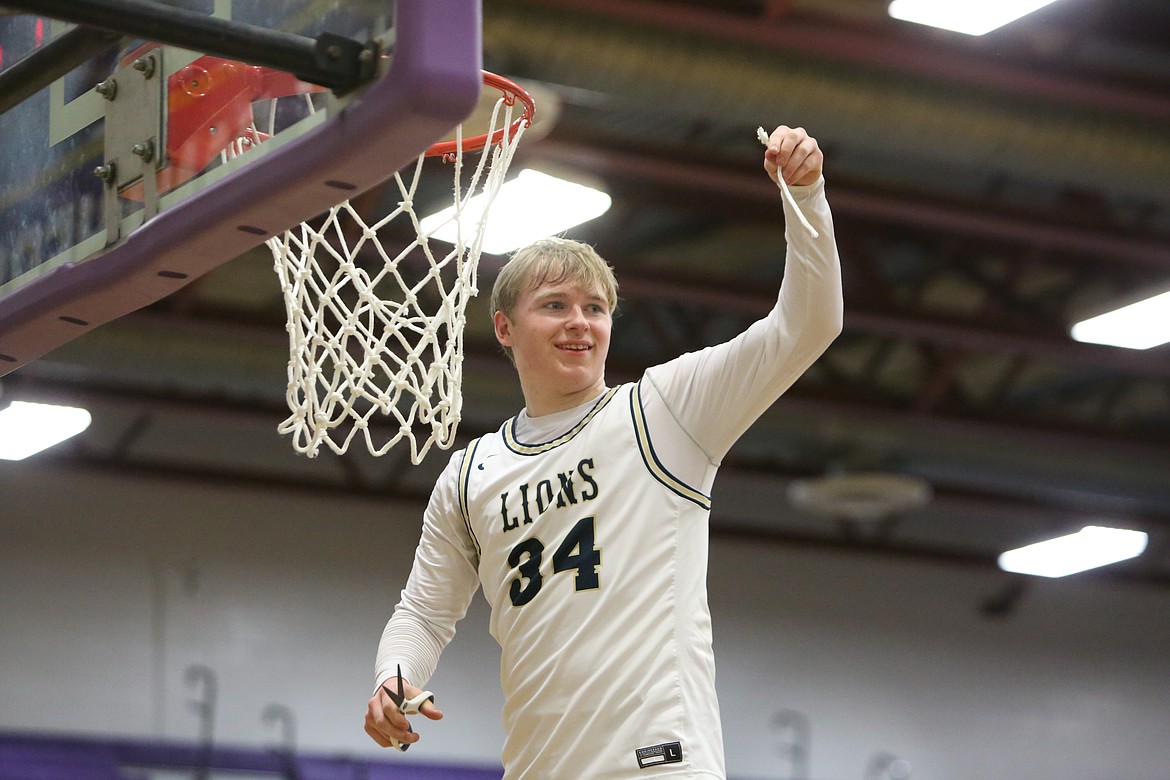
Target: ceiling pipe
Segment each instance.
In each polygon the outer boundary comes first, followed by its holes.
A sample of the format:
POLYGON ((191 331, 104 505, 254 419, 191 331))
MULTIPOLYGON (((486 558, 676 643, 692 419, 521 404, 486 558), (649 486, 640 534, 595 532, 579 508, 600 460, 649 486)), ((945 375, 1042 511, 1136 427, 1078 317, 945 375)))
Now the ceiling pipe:
POLYGON ((484 19, 484 51, 490 65, 520 79, 538 80, 607 108, 603 119, 615 133, 654 139, 656 121, 667 138, 688 126, 743 128, 748 143, 757 124, 784 120, 814 129, 823 146, 835 148, 839 159, 875 167, 875 175, 896 176, 916 170, 936 171, 940 183, 960 190, 1002 178, 1056 192, 1073 187, 1124 199, 1166 203, 1165 171, 1170 169, 1170 105, 1161 97, 1140 102, 1141 112, 1123 111, 1111 102, 1113 91, 1103 88, 1078 94, 1076 104, 1049 99, 1050 95, 1083 89, 1064 76, 1058 85, 1034 78, 1029 93, 1013 92, 1015 81, 1029 76, 1014 69, 989 72, 985 89, 943 77, 952 56, 962 60, 961 50, 930 57, 913 53, 916 45, 894 38, 881 53, 870 52, 850 62, 829 60, 759 39, 776 25, 795 39, 831 40, 838 30, 832 26, 788 29, 787 24, 694 9, 684 5, 628 0, 571 3, 563 0, 559 4, 499 2, 484 19), (875 58, 887 56, 922 57, 920 69, 930 69, 930 78, 891 71, 875 58))
MULTIPOLYGON (((844 315, 844 330, 896 337, 945 346, 1016 354, 1052 360, 1066 364, 1170 380, 1170 362, 1159 356, 1059 339, 994 329, 985 325, 977 328, 966 322, 946 320, 918 313, 913 317, 894 312, 864 311, 847 304, 844 315)), ((715 310, 739 312, 751 316, 762 316, 772 309, 776 301, 775 292, 743 289, 730 289, 713 280, 667 281, 659 277, 641 277, 625 272, 621 280, 622 297, 631 300, 666 301, 715 310)))
POLYGON ((1163 122, 1170 121, 1170 103, 1162 93, 1130 87, 1086 74, 1067 76, 995 61, 996 51, 986 55, 967 50, 953 40, 942 45, 898 23, 864 26, 797 13, 755 17, 657 0, 521 0, 518 5, 532 5, 587 14, 627 25, 642 25, 676 32, 720 39, 733 44, 748 44, 863 67, 888 71, 892 75, 910 76, 933 82, 944 82, 1027 99, 1123 113, 1163 122))
MULTIPOLYGON (((1157 463, 1170 457, 1164 436, 1144 438, 1106 430, 1079 430, 1045 427, 1041 422, 989 417, 969 418, 895 408, 875 403, 828 398, 798 385, 784 394, 783 403, 769 414, 788 415, 870 425, 886 425, 895 430, 913 431, 910 440, 918 436, 939 436, 958 441, 995 441, 1041 453, 1048 451, 1075 451, 1087 458, 1125 458, 1141 463, 1157 463)), ((4 400, 36 400, 65 403, 77 402, 97 408, 125 409, 128 404, 155 413, 188 415, 228 426, 247 421, 268 420, 274 425, 288 413, 276 398, 280 388, 276 388, 271 399, 236 399, 199 393, 177 393, 173 387, 162 390, 123 386, 101 386, 91 371, 84 382, 62 380, 38 373, 39 364, 34 363, 4 380, 4 400)), ((465 376, 480 376, 510 382, 514 381, 513 369, 491 346, 470 342, 466 343, 465 376)), ((460 435, 482 432, 495 427, 499 420, 478 420, 466 413, 460 435)), ((633 381, 641 374, 640 368, 614 366, 612 381, 633 381)), ((234 341, 246 344, 258 329, 238 327, 234 341)), ((739 299, 741 311, 749 311, 761 302, 739 299)), ((191 372, 216 371, 214 366, 191 365, 191 372)), ((182 332, 178 329, 169 336, 173 340, 182 332)), ((623 296, 628 293, 623 280, 623 296)))
MULTIPOLYGON (((832 181, 832 171, 827 173, 830 204, 837 219, 856 217, 1007 244, 1017 243, 1036 249, 1082 257, 1095 257, 1106 263, 1121 261, 1170 271, 1170 240, 1135 236, 1128 232, 1091 229, 1072 223, 1054 224, 969 206, 940 203, 936 200, 886 192, 869 191, 832 181)), ((707 203, 719 201, 734 203, 737 214, 754 205, 764 213, 775 213, 775 187, 760 174, 685 162, 677 157, 666 158, 580 143, 559 142, 550 138, 533 145, 525 154, 524 160, 544 160, 589 171, 611 180, 653 185, 665 191, 665 196, 701 193, 707 203)))

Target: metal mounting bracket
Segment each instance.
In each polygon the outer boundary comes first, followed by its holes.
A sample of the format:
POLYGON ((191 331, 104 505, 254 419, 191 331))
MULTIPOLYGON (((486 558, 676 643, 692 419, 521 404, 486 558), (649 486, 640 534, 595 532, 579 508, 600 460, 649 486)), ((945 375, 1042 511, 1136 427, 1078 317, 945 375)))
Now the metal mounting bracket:
POLYGON ((94 171, 105 184, 103 203, 107 247, 119 242, 123 203, 119 194, 140 181, 145 221, 156 215, 159 209, 159 197, 156 174, 166 163, 166 72, 163 65, 163 47, 152 50, 119 69, 94 88, 105 100, 104 163, 94 171))

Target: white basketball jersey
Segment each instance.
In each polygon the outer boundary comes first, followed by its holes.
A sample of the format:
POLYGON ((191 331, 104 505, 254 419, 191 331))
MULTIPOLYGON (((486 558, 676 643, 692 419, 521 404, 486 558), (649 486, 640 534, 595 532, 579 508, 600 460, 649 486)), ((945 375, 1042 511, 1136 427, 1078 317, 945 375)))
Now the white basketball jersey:
POLYGON ((507 780, 592 780, 663 777, 723 778, 725 774, 706 589, 709 495, 719 462, 739 436, 813 363, 841 329, 840 263, 821 179, 815 185, 791 189, 820 233, 815 241, 804 231, 789 231, 785 277, 775 309, 735 338, 648 369, 639 382, 610 389, 590 404, 533 419, 524 413, 452 457, 429 501, 410 579, 380 641, 375 673, 378 683, 401 670, 416 685, 425 685, 479 586, 492 607, 491 632, 501 646, 507 740, 502 756, 507 780))
POLYGON ((644 425, 638 385, 629 384, 607 391, 576 426, 552 442, 523 442, 515 437, 514 420, 469 445, 460 467, 460 504, 479 555, 479 580, 492 609, 491 632, 503 649, 501 675, 506 700, 504 764, 508 778, 604 778, 657 777, 681 771, 691 776, 724 777, 709 610, 706 595, 709 497, 663 470, 644 425))

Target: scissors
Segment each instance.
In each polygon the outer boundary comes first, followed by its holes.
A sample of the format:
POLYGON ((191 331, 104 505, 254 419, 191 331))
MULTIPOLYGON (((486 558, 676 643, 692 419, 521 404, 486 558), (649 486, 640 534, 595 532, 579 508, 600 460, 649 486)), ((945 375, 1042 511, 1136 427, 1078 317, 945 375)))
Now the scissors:
MULTIPOLYGON (((393 691, 385 685, 380 686, 403 714, 417 714, 420 710, 421 706, 428 701, 433 702, 435 697, 430 691, 424 691, 409 700, 405 696, 401 667, 397 666, 397 692, 393 691)), ((403 744, 396 739, 390 738, 390 746, 404 752, 409 748, 409 744, 403 744)), ((408 722, 408 731, 414 731, 410 727, 408 722)))

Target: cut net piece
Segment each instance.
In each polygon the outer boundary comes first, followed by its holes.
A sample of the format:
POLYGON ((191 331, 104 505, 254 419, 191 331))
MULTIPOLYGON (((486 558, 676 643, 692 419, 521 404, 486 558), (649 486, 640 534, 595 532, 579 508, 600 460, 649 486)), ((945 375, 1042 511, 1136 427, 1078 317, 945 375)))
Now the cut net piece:
POLYGON ((419 464, 432 445, 444 450, 453 444, 462 409, 463 338, 467 303, 476 293, 477 268, 487 216, 528 122, 512 120, 515 97, 504 94, 491 113, 490 139, 500 134, 499 142, 487 147, 464 183, 462 128, 457 129, 453 169, 455 244, 430 239, 422 230, 414 202, 424 164, 444 164, 421 155, 407 178, 400 172, 393 176, 401 197, 397 210, 370 222, 348 200, 336 206, 321 220, 308 221, 268 241, 286 303, 290 349, 287 393, 290 415, 277 429, 291 436, 294 450, 313 458, 323 445, 341 455, 359 435, 371 454, 379 457, 404 440, 409 441, 411 462, 419 464), (469 227, 461 219, 474 208, 478 219, 469 227), (403 230, 414 235, 403 248, 403 230))

